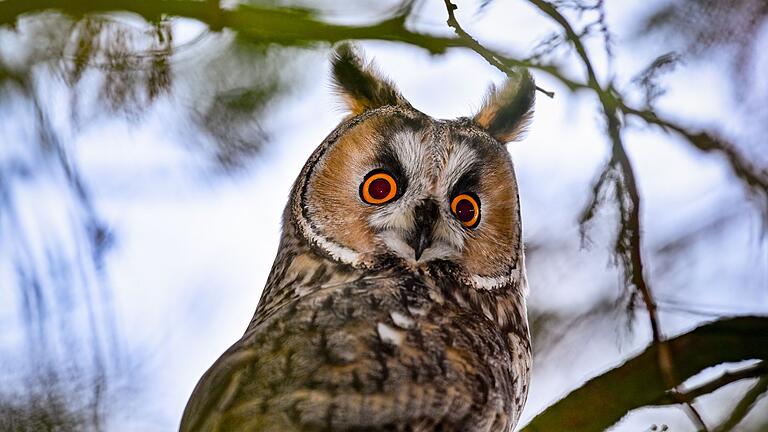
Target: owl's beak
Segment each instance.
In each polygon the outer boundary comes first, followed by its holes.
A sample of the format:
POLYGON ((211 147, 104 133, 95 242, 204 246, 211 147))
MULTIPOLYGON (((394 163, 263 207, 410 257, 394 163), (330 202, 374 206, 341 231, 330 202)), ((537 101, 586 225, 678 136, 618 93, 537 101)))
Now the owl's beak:
POLYGON ((413 248, 415 260, 418 261, 424 251, 432 244, 432 232, 439 213, 438 205, 432 199, 425 200, 418 204, 414 210, 414 215, 415 225, 406 242, 413 248))

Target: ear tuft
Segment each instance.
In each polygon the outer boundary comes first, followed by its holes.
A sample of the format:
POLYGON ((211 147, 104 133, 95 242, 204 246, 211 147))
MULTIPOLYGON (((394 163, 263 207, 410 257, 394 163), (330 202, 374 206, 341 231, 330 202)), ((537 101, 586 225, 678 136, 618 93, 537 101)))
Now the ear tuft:
POLYGON ((335 90, 343 97, 347 107, 353 116, 374 108, 389 105, 411 106, 390 81, 380 75, 373 64, 367 63, 362 55, 358 53, 356 46, 348 43, 342 43, 336 48, 332 60, 332 72, 335 90))
POLYGON ((522 139, 532 118, 535 99, 535 83, 528 70, 522 68, 516 76, 508 78, 504 85, 499 89, 492 85, 480 111, 473 118, 474 122, 503 144, 522 139))

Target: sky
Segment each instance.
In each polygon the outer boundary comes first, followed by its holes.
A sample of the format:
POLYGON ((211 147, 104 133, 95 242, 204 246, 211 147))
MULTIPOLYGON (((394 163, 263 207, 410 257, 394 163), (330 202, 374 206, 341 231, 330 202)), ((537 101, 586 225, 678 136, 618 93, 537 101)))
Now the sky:
MULTIPOLYGON (((233 176, 217 174, 209 159, 184 141, 184 122, 175 106, 186 101, 172 95, 156 103, 140 120, 106 119, 65 134, 98 213, 114 235, 115 243, 104 258, 111 308, 96 311, 114 317, 121 360, 111 396, 109 431, 161 431, 176 428, 188 396, 202 373, 243 333, 254 311, 277 249, 281 215, 291 186, 309 154, 344 116, 340 103, 330 89, 328 50, 293 50, 301 66, 298 83, 266 111, 262 120, 273 141, 247 167, 233 176)), ((642 193, 645 249, 659 259, 649 260, 648 275, 663 302, 692 302, 717 315, 768 314, 768 246, 760 234, 761 217, 719 157, 692 152, 681 142, 656 130, 629 129, 625 137, 642 193), (657 252, 679 235, 706 222, 713 215, 725 215, 724 227, 703 242, 696 242, 683 258, 667 262, 657 252)), ((538 94, 535 117, 526 140, 508 145, 519 179, 525 238, 545 245, 546 257, 529 265, 530 303, 541 309, 576 313, 587 310, 598 299, 618 295, 620 279, 608 256, 613 233, 610 223, 593 224, 590 247, 582 248, 576 218, 586 204, 587 192, 609 151, 595 104, 589 94, 572 95, 545 74, 533 72, 539 86, 557 92, 553 100, 538 94)), ((392 43, 364 41, 360 45, 417 109, 441 119, 467 115, 478 107, 489 83, 501 83, 504 75, 469 50, 453 50, 435 58, 418 48, 392 43)), ((630 334, 613 324, 588 333, 574 331, 535 365, 531 391, 521 425, 572 388, 642 349, 651 338, 643 313, 639 313, 630 334)), ((719 120, 729 112, 728 78, 717 64, 695 61, 665 78, 670 90, 660 101, 661 111, 693 125, 719 120)), ((534 11, 515 2, 495 2, 482 13, 461 5, 456 15, 467 31, 489 45, 524 54, 548 28, 534 11)), ((630 41, 633 21, 649 4, 609 3, 607 17, 618 41, 614 69, 625 82, 658 54, 660 47, 630 41)), ((58 188, 44 181, 19 192, 26 209, 22 218, 30 233, 43 236, 67 232, 67 205, 58 188)), ((9 372, 24 360, 17 350, 25 336, 16 323, 7 256, 0 249, 0 291, 6 300, 0 304, 0 351, 9 372)), ((676 430, 692 430, 682 411, 675 407, 634 412, 614 429, 639 431, 664 422, 676 430)), ((671 337, 713 317, 661 310, 664 333, 671 337)), ((442 1, 429 1, 419 13, 417 28, 447 35, 442 1)), ((24 143, 29 109, 15 107, 0 120, 3 135, 24 143)), ((196 22, 175 21, 175 38, 181 45, 205 29, 196 22)), ((703 400, 705 420, 715 421, 726 411, 715 397, 703 400)), ((55 85, 49 92, 52 106, 65 103, 55 85)), ((601 71, 608 67, 598 48, 591 50, 601 71)), ((0 157, 17 157, 24 147, 10 146, 0 157)), ((354 17, 332 16, 340 22, 367 20, 363 12, 354 17)), ((604 210, 600 221, 611 221, 612 211, 604 210)), ((76 243, 64 235, 62 244, 76 243)), ((707 371, 699 380, 719 371, 707 371)))

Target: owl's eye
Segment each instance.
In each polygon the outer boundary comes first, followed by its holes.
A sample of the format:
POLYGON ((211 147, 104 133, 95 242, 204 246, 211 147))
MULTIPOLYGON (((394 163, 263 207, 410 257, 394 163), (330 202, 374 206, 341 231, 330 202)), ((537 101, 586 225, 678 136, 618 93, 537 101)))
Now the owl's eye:
POLYGON ((480 210, 479 199, 473 194, 468 194, 467 193, 458 195, 451 200, 451 210, 456 217, 465 227, 474 228, 478 224, 480 217, 480 210))
POLYGON ((375 170, 367 175, 360 188, 360 197, 367 203, 375 205, 380 205, 391 201, 398 195, 398 186, 393 176, 386 172, 378 170, 375 170))

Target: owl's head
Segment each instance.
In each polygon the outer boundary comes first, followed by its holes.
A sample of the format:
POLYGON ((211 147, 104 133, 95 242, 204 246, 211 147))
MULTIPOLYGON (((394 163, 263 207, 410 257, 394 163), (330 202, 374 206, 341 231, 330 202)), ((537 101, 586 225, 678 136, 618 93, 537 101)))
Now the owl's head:
POLYGON ((372 65, 365 62, 353 46, 341 45, 332 59, 332 70, 336 88, 346 102, 351 115, 329 135, 308 160, 296 182, 288 214, 301 236, 319 252, 335 260, 357 268, 370 269, 396 261, 400 265, 422 272, 447 267, 463 281, 479 289, 491 289, 520 279, 522 264, 521 225, 517 184, 512 163, 504 144, 520 137, 532 114, 535 86, 530 75, 524 70, 497 89, 492 87, 482 107, 474 116, 448 120, 434 119, 413 108, 390 81, 380 76, 372 65))

